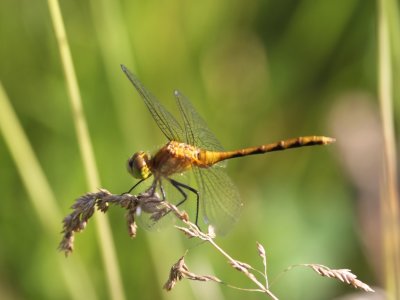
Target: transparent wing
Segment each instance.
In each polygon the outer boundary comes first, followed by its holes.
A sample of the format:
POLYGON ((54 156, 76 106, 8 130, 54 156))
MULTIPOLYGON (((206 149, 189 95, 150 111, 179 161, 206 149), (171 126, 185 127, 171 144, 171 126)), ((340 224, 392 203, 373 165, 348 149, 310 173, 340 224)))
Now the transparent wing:
POLYGON ((205 222, 213 226, 217 234, 224 235, 229 231, 238 219, 240 215, 242 205, 238 191, 234 184, 222 168, 214 167, 209 168, 194 168, 193 171, 196 179, 200 194, 200 204, 204 219, 205 222))
POLYGON ((139 93, 142 97, 153 118, 159 127, 166 137, 170 140, 180 141, 184 141, 185 136, 182 128, 178 122, 168 110, 148 91, 146 89, 136 76, 132 73, 123 65, 120 65, 123 71, 139 93))
POLYGON ((198 113, 187 98, 182 94, 179 91, 175 91, 174 94, 176 98, 177 104, 183 120, 185 136, 185 142, 187 143, 203 149, 215 151, 222 151, 224 150, 218 139, 215 136, 208 127, 206 123, 203 119, 198 113))

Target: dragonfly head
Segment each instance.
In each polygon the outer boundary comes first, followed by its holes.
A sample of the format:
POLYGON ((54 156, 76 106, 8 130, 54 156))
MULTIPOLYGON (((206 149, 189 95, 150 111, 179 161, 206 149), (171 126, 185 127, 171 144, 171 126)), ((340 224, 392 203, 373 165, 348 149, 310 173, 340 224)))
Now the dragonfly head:
POLYGON ((142 151, 138 152, 136 152, 133 156, 128 159, 127 164, 127 169, 130 174, 134 177, 138 179, 145 179, 151 176, 151 171, 148 165, 150 158, 148 154, 142 151))

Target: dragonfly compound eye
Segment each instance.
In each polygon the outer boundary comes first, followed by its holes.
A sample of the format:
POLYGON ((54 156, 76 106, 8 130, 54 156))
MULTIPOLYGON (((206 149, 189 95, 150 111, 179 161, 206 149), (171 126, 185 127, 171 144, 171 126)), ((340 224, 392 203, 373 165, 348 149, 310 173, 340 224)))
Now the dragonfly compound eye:
POLYGON ((141 151, 136 153, 127 161, 127 169, 130 174, 134 177, 138 179, 144 179, 148 178, 151 174, 151 172, 149 168, 147 163, 149 159, 148 155, 145 152, 141 151))

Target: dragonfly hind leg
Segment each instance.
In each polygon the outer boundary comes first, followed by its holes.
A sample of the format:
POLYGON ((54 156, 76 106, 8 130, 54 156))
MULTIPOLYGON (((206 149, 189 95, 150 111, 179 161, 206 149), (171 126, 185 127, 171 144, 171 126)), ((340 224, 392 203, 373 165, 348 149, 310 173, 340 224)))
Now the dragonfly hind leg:
POLYGON ((177 203, 176 206, 178 207, 182 204, 187 200, 187 195, 183 189, 186 189, 190 191, 196 195, 196 214, 195 223, 197 227, 198 225, 199 205, 199 192, 195 189, 187 185, 177 181, 170 178, 168 178, 169 182, 179 191, 184 198, 184 199, 177 203))

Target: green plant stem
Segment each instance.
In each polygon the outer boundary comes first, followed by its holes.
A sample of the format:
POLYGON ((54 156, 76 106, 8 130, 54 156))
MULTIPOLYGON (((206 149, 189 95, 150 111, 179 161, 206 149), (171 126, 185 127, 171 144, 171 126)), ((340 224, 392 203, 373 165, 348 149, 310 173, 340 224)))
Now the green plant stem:
POLYGON ((381 115, 383 126, 384 148, 384 161, 381 202, 382 212, 382 226, 384 242, 385 266, 385 274, 386 288, 388 295, 388 299, 400 299, 400 229, 398 197, 397 172, 396 168, 397 164, 395 139, 393 113, 393 92, 392 79, 393 75, 392 68, 391 37, 389 27, 389 20, 391 15, 389 11, 389 1, 384 0, 380 0, 379 5, 378 28, 378 43, 379 55, 378 59, 379 69, 379 98, 381 109, 381 115))
MULTIPOLYGON (((85 169, 89 189, 94 190, 101 186, 97 170, 92 147, 85 119, 81 102, 81 98, 66 34, 60 9, 59 4, 57 0, 48 0, 51 18, 53 23, 54 29, 58 44, 63 68, 68 90, 70 102, 72 109, 76 132, 81 154, 85 169)), ((103 214, 96 217, 96 226, 98 238, 101 244, 103 263, 106 269, 107 281, 109 289, 110 298, 115 299, 125 299, 123 287, 117 260, 112 236, 108 220, 103 214)))
MULTIPOLYGON (((27 191, 37 216, 41 223, 45 231, 54 243, 59 237, 59 230, 61 215, 55 199, 54 194, 33 150, 31 144, 26 136, 5 92, 0 82, 0 130, 10 151, 22 180, 22 182, 27 191)), ((97 299, 96 293, 87 271, 83 268, 80 260, 77 255, 74 261, 70 261, 69 264, 65 263, 65 258, 54 251, 57 261, 61 270, 72 299, 97 299), (84 290, 84 294, 80 293, 84 290)))

